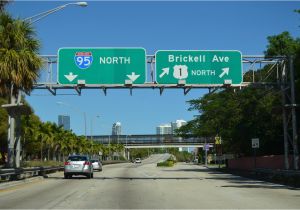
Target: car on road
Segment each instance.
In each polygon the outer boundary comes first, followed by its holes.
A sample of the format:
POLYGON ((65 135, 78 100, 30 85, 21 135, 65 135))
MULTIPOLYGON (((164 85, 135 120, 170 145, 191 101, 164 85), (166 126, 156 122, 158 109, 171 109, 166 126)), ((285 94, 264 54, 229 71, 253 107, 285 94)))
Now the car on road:
POLYGON ((141 158, 136 158, 134 162, 137 163, 141 163, 141 161, 142 163, 141 158))
POLYGON ((64 178, 67 179, 71 178, 74 175, 83 175, 87 177, 88 178, 93 178, 93 166, 89 156, 87 155, 70 155, 64 165, 64 178))
POLYGON ((100 160, 98 159, 91 159, 91 160, 93 167, 94 170, 102 171, 102 164, 100 160))

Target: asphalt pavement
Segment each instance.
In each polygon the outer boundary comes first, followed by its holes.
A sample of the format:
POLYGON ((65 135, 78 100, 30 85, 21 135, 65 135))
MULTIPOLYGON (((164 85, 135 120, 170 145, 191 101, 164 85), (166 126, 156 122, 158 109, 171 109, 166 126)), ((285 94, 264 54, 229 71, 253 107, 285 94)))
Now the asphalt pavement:
POLYGON ((281 185, 258 181, 218 172, 190 163, 177 163, 174 167, 168 168, 160 167, 156 167, 156 163, 169 157, 168 153, 159 155, 154 155, 138 164, 130 163, 110 165, 103 166, 103 172, 94 172, 94 179, 88 179, 79 176, 71 179, 63 179, 63 172, 53 173, 47 178, 0 190, 0 209, 42 209, 199 209, 203 208, 208 209, 279 209, 300 209, 300 190, 281 185))

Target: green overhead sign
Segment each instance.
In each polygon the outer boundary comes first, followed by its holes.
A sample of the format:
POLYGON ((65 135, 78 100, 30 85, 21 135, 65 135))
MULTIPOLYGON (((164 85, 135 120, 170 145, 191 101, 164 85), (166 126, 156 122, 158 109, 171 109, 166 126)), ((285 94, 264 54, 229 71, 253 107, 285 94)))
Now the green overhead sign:
POLYGON ((141 48, 61 48, 58 52, 58 83, 65 85, 72 84, 123 84, 127 83, 138 84, 144 84, 146 80, 146 54, 145 49, 141 48))
POLYGON ((242 54, 238 51, 186 51, 182 50, 174 51, 162 51, 157 52, 155 57, 156 65, 156 82, 159 84, 179 84, 179 81, 185 80, 185 84, 241 84, 242 80, 242 54))

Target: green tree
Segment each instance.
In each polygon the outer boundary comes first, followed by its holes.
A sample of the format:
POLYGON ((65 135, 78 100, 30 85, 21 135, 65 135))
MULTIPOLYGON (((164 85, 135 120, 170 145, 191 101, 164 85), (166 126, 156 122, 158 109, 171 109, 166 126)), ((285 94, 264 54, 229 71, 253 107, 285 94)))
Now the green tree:
POLYGON ((5 8, 5 6, 11 1, 9 0, 0 0, 0 12, 3 12, 5 8))
POLYGON ((11 91, 16 95, 18 94, 18 90, 22 90, 28 93, 31 91, 32 87, 38 76, 38 72, 42 65, 42 59, 37 55, 40 45, 39 41, 35 38, 35 34, 33 29, 31 25, 27 22, 20 20, 15 20, 8 14, 3 11, 0 15, 0 86, 0 94, 5 96, 9 96, 11 91))
POLYGON ((0 153, 2 154, 2 158, 0 158, 0 163, 5 161, 4 158, 4 154, 7 153, 6 146, 7 148, 7 133, 8 125, 7 121, 8 117, 7 113, 2 107, 1 109, 1 105, 6 104, 7 104, 7 100, 3 99, 5 98, 0 98, 0 153))
POLYGON ((217 135, 221 136, 223 141, 223 147, 226 152, 249 155, 251 152, 251 146, 250 142, 251 138, 257 137, 261 139, 261 152, 264 154, 280 154, 282 151, 281 141, 282 131, 282 122, 281 115, 276 112, 275 108, 280 106, 280 97, 276 91, 253 88, 249 87, 241 90, 228 89, 215 93, 206 95, 199 99, 192 100, 189 102, 191 107, 190 110, 198 110, 200 115, 195 119, 179 129, 178 133, 183 136, 187 134, 202 137, 209 137, 213 138, 217 135))
POLYGON ((265 51, 265 55, 268 56, 283 56, 296 55, 300 48, 300 39, 298 38, 294 39, 290 34, 289 32, 285 31, 278 35, 270 36, 267 37, 269 43, 267 46, 267 50, 265 51))
POLYGON ((23 150, 23 155, 22 153, 23 159, 31 159, 36 157, 39 151, 40 146, 40 142, 38 140, 38 135, 39 129, 41 122, 37 115, 32 114, 24 117, 23 116, 22 128, 23 136, 22 140, 23 150))
MULTIPOLYGON (((300 39, 298 38, 293 38, 290 34, 289 32, 284 32, 280 34, 268 37, 269 45, 266 47, 268 48, 265 53, 266 56, 276 56, 280 55, 287 56, 294 56, 295 81, 296 85, 295 90, 296 88, 296 97, 297 103, 300 103, 300 92, 299 94, 300 86, 300 39)), ((299 112, 298 115, 299 117, 299 112)))

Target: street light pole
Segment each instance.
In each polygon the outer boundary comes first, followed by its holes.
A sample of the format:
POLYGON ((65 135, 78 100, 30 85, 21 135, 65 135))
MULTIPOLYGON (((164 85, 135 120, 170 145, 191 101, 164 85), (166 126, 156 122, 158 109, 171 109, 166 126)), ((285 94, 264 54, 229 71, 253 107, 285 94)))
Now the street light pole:
POLYGON ((51 14, 63 9, 68 6, 71 5, 75 5, 79 6, 84 7, 88 6, 87 2, 77 2, 73 3, 68 3, 57 7, 46 11, 35 15, 24 19, 24 21, 28 21, 31 25, 32 24, 40 20, 41 19, 46 17, 51 14))
MULTIPOLYGON (((91 121, 91 140, 93 140, 93 118, 92 116, 91 121)), ((95 116, 94 117, 99 118, 101 117, 98 115, 97 115, 95 116)))
POLYGON ((110 135, 109 137, 108 145, 109 151, 109 155, 108 153, 109 159, 110 161, 110 135))

